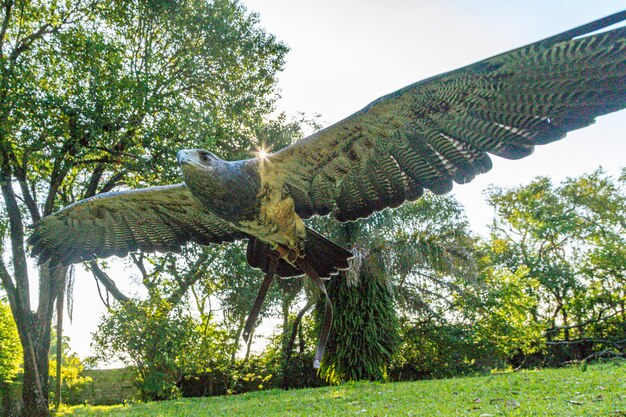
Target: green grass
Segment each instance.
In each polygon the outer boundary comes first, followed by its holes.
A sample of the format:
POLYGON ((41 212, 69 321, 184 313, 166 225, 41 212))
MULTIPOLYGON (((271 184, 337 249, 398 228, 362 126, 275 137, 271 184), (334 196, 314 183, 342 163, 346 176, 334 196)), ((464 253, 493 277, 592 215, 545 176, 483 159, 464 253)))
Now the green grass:
POLYGON ((335 387, 286 391, 273 390, 234 396, 176 400, 166 402, 100 407, 75 407, 58 414, 65 416, 154 416, 158 417, 201 416, 347 416, 523 416, 593 416, 626 417, 626 364, 622 362, 589 366, 584 372, 580 367, 524 371, 476 377, 385 384, 371 383, 353 383, 335 387))

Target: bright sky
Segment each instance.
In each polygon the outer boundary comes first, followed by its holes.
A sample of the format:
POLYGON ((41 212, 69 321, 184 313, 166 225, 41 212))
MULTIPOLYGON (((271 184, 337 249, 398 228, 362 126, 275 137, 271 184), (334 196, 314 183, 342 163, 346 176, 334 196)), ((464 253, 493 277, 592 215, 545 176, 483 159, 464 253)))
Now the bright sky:
MULTIPOLYGON (((625 6, 621 1, 583 0, 476 0, 472 1, 456 0, 319 0, 315 1, 289 0, 242 0, 248 8, 259 13, 262 26, 290 46, 286 68, 278 82, 282 91, 278 109, 292 115, 302 111, 309 115, 321 114, 325 126, 344 118, 378 97, 414 82, 544 38, 619 11, 625 6)), ((549 176, 556 182, 591 171, 601 166, 611 174, 617 175, 626 164, 626 111, 599 118, 596 125, 570 134, 562 141, 539 148, 534 155, 520 161, 510 161, 494 158, 494 168, 465 186, 455 185, 454 194, 464 205, 473 230, 485 234, 493 212, 484 202, 483 190, 490 184, 506 187, 527 183, 538 175, 549 176)), ((82 357, 88 356, 91 335, 104 308, 98 298, 93 278, 88 274, 79 272, 75 288, 74 321, 67 329, 72 347, 82 357)), ((129 293, 136 291, 121 269, 114 280, 129 293)))

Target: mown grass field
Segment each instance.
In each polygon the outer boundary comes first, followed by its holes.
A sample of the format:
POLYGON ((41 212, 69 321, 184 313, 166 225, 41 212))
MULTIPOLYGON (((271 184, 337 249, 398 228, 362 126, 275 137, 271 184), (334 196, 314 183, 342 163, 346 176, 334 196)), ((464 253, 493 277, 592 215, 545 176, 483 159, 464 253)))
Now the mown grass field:
POLYGON ((200 416, 379 416, 593 416, 626 417, 626 362, 595 365, 586 368, 576 367, 496 374, 486 376, 387 384, 369 383, 356 383, 326 388, 285 391, 273 390, 234 396, 176 400, 164 402, 103 407, 75 407, 58 414, 64 416, 155 416, 159 417, 200 416))

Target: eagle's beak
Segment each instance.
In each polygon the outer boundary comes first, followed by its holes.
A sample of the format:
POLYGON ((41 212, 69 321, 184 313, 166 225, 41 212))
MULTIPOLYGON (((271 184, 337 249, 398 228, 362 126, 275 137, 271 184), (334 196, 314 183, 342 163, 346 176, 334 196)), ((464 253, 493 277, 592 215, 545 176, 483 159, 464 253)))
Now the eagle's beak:
POLYGON ((179 150, 176 155, 179 165, 182 165, 191 162, 191 158, 188 150, 179 150))

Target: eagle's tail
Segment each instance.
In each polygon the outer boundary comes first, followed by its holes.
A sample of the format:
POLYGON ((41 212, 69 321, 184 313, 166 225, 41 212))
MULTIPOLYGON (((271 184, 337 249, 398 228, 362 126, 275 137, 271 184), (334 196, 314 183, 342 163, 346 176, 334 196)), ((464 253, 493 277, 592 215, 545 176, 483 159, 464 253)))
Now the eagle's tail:
MULTIPOLYGON (((310 228, 306 228, 306 239, 304 243, 304 259, 314 268, 321 278, 328 278, 349 266, 348 261, 353 256, 351 252, 334 243, 316 232, 310 228)), ((269 266, 270 245, 254 237, 250 237, 247 249, 247 259, 250 266, 261 269, 265 273, 267 273, 269 266)), ((303 275, 305 274, 300 268, 293 266, 281 259, 277 265, 276 274, 282 278, 303 275)))

